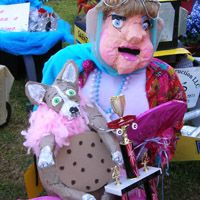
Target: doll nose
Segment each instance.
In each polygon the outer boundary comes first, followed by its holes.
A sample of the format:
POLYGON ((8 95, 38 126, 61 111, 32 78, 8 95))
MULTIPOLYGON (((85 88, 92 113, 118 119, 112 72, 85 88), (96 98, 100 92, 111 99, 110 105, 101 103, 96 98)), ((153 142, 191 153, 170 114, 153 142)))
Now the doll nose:
POLYGON ((130 29, 130 28, 124 33, 127 41, 133 43, 137 43, 141 42, 146 34, 146 33, 142 28, 138 27, 140 25, 135 25, 135 26, 130 29))

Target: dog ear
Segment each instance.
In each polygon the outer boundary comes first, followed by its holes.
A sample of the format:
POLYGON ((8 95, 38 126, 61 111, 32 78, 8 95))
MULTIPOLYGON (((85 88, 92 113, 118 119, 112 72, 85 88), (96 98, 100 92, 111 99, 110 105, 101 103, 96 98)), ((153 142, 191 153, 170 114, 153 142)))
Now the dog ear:
POLYGON ((44 97, 46 93, 46 91, 48 87, 49 86, 39 83, 30 81, 26 83, 25 87, 25 91, 26 95, 31 103, 34 105, 38 105, 42 102, 43 102, 44 97))
POLYGON ((57 82, 57 80, 61 81, 72 82, 70 83, 76 84, 78 80, 78 78, 79 72, 78 67, 75 63, 75 62, 71 60, 67 62, 64 66, 60 73, 58 75, 56 79, 57 82))

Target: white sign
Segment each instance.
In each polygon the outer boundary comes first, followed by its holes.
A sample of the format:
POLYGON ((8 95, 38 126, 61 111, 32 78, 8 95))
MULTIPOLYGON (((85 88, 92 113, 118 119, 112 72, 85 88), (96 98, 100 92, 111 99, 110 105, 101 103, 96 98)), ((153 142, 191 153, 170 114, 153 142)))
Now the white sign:
POLYGON ((173 39, 174 24, 175 16, 175 10, 172 5, 172 3, 161 3, 161 5, 159 13, 159 17, 163 19, 164 21, 164 27, 161 34, 161 38, 160 41, 163 42, 172 41, 173 39))
POLYGON ((28 24, 30 7, 30 3, 22 3, 20 4, 2 5, 0 5, 0 30, 14 32, 28 31, 28 24))
POLYGON ((183 86, 186 93, 187 97, 188 108, 191 108, 195 106, 199 97, 200 89, 200 67, 192 67, 190 68, 179 68, 175 69, 176 72, 183 86))

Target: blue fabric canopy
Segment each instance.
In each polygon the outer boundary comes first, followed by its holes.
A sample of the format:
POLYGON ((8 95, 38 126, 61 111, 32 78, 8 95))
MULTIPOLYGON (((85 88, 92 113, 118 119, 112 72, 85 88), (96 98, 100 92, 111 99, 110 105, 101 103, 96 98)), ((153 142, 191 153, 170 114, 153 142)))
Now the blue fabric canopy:
MULTIPOLYGON (((40 55, 45 53, 54 46, 57 42, 61 40, 70 44, 74 43, 74 37, 71 33, 71 27, 69 23, 61 19, 58 19, 58 27, 56 31, 44 32, 12 32, 0 31, 0 50, 9 53, 16 55, 40 55)), ((30 3, 32 7, 41 8, 41 7, 48 11, 48 12, 54 10, 50 7, 44 6, 42 6, 42 3, 38 0, 29 0, 30 3)), ((20 3, 24 3, 28 1, 26 0, 0 0, 0 4, 3 5, 13 4, 20 3)))

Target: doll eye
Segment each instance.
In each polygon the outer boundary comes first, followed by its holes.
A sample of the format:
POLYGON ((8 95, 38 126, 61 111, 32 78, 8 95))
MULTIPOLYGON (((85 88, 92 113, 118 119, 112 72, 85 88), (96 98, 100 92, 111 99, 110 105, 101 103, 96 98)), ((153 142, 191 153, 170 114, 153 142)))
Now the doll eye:
POLYGON ((119 19, 115 19, 111 21, 113 22, 112 23, 114 27, 118 29, 122 27, 123 23, 123 21, 119 19))
POLYGON ((142 27, 145 31, 150 29, 151 25, 151 23, 149 19, 147 19, 142 22, 142 27))
POLYGON ((70 97, 71 97, 76 95, 76 91, 72 89, 68 89, 67 91, 66 89, 66 95, 70 97))
POLYGON ((59 104, 62 100, 63 99, 59 96, 55 96, 52 100, 52 105, 55 106, 59 104))
POLYGON ((114 14, 112 14, 112 23, 114 27, 118 29, 122 27, 123 25, 123 23, 126 19, 126 17, 114 14))

